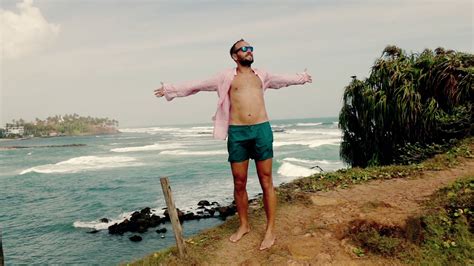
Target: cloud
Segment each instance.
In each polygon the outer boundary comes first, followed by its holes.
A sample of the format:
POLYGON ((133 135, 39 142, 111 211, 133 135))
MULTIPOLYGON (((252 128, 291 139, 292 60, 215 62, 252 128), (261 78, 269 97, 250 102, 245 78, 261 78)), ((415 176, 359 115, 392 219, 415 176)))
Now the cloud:
POLYGON ((16 5, 19 11, 18 14, 8 10, 0 9, 0 42, 3 57, 9 59, 14 59, 42 50, 53 42, 60 33, 60 25, 49 23, 44 17, 39 9, 39 8, 33 6, 33 0, 24 0, 24 1, 16 5))

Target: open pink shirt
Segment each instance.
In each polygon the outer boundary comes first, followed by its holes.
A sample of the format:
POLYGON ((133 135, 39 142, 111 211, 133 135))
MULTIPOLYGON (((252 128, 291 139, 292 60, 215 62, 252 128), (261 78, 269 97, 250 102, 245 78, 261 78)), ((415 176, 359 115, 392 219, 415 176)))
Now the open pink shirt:
MULTIPOLYGON (((163 84, 165 97, 169 102, 176 97, 183 97, 195 94, 200 91, 217 91, 219 99, 217 105, 217 110, 212 119, 214 123, 213 137, 217 139, 226 140, 230 118, 230 98, 228 93, 232 82, 237 73, 236 68, 230 68, 219 73, 210 79, 199 81, 191 81, 180 83, 175 85, 169 84, 163 84)), ((259 69, 253 69, 256 75, 261 79, 264 92, 267 88, 277 89, 292 85, 304 84, 309 81, 309 75, 305 72, 289 75, 275 75, 259 69)))

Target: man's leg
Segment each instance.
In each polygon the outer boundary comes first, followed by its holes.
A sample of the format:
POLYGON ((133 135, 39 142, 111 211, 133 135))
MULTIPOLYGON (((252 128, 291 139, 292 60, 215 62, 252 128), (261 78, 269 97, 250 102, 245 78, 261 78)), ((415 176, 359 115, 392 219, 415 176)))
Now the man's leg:
POLYGON ((248 170, 249 159, 245 161, 235 163, 231 163, 231 167, 234 181, 234 196, 238 214, 239 215, 240 225, 239 229, 233 234, 231 236, 229 240, 232 242, 237 242, 244 235, 250 231, 250 228, 248 220, 248 195, 246 189, 248 170))
POLYGON ((273 245, 276 237, 275 234, 275 223, 276 207, 277 203, 276 194, 273 186, 272 175, 272 158, 260 161, 256 161, 256 167, 259 180, 261 186, 263 191, 263 201, 267 219, 267 224, 265 236, 260 246, 260 250, 268 249, 273 245))

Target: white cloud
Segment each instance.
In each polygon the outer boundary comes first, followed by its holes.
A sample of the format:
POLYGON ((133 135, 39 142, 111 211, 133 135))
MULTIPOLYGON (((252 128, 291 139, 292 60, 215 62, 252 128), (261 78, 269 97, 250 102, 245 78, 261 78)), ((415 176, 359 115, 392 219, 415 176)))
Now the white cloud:
POLYGON ((43 49, 54 41, 60 32, 60 25, 49 23, 44 17, 39 9, 39 8, 33 6, 33 0, 24 0, 24 1, 16 5, 20 13, 16 13, 8 10, 0 9, 0 43, 2 50, 2 54, 4 58, 14 59, 43 49))

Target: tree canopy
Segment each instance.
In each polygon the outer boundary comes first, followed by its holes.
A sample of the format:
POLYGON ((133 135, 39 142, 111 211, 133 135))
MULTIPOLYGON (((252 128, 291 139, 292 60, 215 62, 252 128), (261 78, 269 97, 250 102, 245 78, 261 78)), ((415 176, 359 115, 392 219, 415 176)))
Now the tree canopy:
POLYGON ((339 118, 339 125, 343 132, 340 154, 342 159, 353 166, 383 165, 393 163, 409 163, 417 159, 423 159, 425 151, 432 151, 455 140, 471 135, 473 130, 474 76, 474 58, 472 54, 438 48, 433 51, 427 49, 420 53, 408 53, 395 46, 387 46, 380 57, 375 62, 367 79, 360 80, 355 77, 345 89, 342 107, 339 118))

